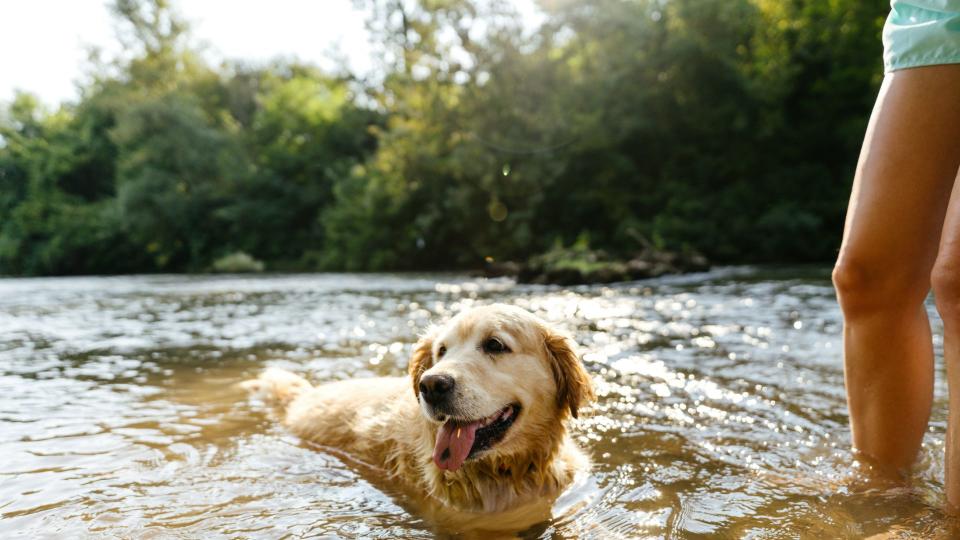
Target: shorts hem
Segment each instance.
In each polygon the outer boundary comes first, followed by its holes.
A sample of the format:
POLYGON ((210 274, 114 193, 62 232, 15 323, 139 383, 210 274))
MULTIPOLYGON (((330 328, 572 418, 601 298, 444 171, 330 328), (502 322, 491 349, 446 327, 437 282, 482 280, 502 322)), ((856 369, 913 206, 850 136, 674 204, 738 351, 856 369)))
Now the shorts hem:
POLYGON ((888 73, 905 69, 938 65, 943 65, 956 64, 960 63, 960 51, 957 54, 945 56, 925 57, 902 59, 884 64, 884 72, 888 73))

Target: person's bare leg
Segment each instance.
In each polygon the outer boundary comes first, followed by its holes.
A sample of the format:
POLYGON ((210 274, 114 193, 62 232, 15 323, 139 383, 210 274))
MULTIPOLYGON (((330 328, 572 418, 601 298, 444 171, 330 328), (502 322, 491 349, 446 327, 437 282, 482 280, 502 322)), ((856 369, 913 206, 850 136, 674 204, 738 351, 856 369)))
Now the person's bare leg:
POLYGON ((955 184, 943 229, 939 251, 932 275, 932 280, 937 307, 944 322, 944 358, 947 372, 949 400, 949 406, 945 468, 946 476, 945 483, 948 512, 957 513, 960 508, 960 184, 955 184))
POLYGON ((909 469, 917 455, 928 420, 932 397, 933 374, 931 332, 923 302, 930 288, 930 274, 936 255, 944 217, 960 156, 960 66, 933 66, 895 72, 885 78, 868 127, 848 209, 842 245, 833 278, 844 315, 844 343, 845 377, 854 449, 871 459, 888 477, 901 478, 909 469))

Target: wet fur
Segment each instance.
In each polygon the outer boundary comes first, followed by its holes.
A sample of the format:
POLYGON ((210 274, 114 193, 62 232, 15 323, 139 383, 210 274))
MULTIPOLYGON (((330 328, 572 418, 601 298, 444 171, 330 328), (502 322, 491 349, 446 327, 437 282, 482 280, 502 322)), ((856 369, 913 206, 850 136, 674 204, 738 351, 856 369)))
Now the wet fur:
POLYGON ((573 479, 576 473, 589 469, 589 460, 568 435, 566 421, 594 396, 590 380, 571 340, 525 310, 511 306, 495 305, 468 310, 443 325, 430 329, 416 344, 409 366, 410 377, 376 378, 336 382, 313 387, 301 377, 282 370, 271 369, 243 386, 277 403, 284 412, 282 423, 301 438, 345 451, 353 457, 382 469, 390 481, 412 498, 417 509, 436 525, 457 530, 520 530, 549 518, 552 502, 573 479), (452 472, 439 469, 431 459, 439 425, 419 402, 418 383, 426 372, 454 374, 464 389, 463 406, 479 419, 504 406, 503 399, 516 399, 524 407, 504 440, 452 472), (473 342, 490 332, 509 337, 513 356, 496 359, 486 358, 473 342), (436 357, 441 340, 449 351, 443 358, 436 357))

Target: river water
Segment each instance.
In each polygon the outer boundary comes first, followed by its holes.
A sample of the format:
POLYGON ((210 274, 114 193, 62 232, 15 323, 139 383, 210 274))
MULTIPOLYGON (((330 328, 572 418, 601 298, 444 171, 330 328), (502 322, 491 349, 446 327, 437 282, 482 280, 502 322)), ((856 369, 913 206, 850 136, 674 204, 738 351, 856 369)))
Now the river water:
POLYGON ((426 325, 477 303, 506 302, 521 305, 573 333, 582 347, 600 397, 577 424, 576 435, 594 458, 594 471, 558 500, 555 519, 521 534, 531 538, 861 538, 878 534, 909 537, 957 537, 960 527, 941 513, 946 390, 940 361, 932 423, 910 488, 863 488, 849 447, 841 363, 840 317, 827 271, 819 268, 725 268, 706 273, 614 285, 565 289, 451 275, 375 275, 155 276, 0 280, 0 537, 241 538, 320 537, 432 538, 438 531, 404 509, 404 501, 338 457, 299 442, 233 386, 267 366, 287 367, 316 382, 404 373, 412 342, 426 325))

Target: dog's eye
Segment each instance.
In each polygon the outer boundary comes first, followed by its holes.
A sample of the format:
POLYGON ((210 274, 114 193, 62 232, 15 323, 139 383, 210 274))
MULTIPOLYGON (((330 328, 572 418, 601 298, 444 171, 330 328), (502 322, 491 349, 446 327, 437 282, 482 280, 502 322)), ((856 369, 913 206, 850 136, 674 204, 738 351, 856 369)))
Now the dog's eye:
POLYGON ((445 354, 447 350, 446 347, 441 345, 438 350, 437 353, 437 359, 442 358, 445 354))
POLYGON ((482 347, 485 352, 489 354, 499 354, 503 353, 510 352, 510 350, 503 342, 496 338, 491 337, 483 342, 482 347))

